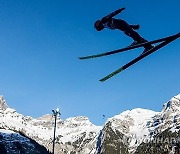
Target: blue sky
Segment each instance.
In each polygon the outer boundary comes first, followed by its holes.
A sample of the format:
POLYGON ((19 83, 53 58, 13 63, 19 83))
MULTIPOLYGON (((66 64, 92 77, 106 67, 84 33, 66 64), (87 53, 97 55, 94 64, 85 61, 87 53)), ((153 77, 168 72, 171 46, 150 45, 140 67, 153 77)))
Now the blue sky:
POLYGON ((180 54, 180 40, 175 41, 118 75, 103 83, 99 82, 98 80, 115 70, 140 54, 143 50, 143 48, 101 58, 81 61, 77 57, 108 51, 124 47, 132 43, 132 39, 126 36, 120 31, 105 30, 101 32, 96 32, 93 26, 96 20, 121 7, 127 8, 116 18, 121 18, 132 24, 140 24, 141 28, 138 31, 140 35, 149 40, 157 39, 180 32, 179 8, 180 4, 179 0, 168 1, 160 0, 156 1, 148 0, 141 0, 137 1, 127 0, 120 1, 120 0, 111 1, 105 0, 71 0, 61 1, 56 0, 52 1, 48 0, 12 0, 4 1, 0 0, 0 71, 0 95, 4 96, 9 106, 16 109, 20 113, 31 116, 36 118, 45 114, 51 114, 51 110, 59 107, 61 111, 61 118, 65 120, 66 118, 81 115, 89 117, 90 121, 97 125, 102 125, 106 119, 120 113, 125 110, 136 108, 146 108, 158 111, 162 110, 162 105, 172 97, 180 92, 180 64, 179 60, 180 54), (104 119, 102 115, 107 115, 104 119))

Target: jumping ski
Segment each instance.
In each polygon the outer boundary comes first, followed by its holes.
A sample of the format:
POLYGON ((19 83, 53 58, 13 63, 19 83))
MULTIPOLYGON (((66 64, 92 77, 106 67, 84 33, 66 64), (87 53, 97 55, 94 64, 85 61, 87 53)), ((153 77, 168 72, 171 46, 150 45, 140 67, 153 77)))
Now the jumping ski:
POLYGON ((112 77, 128 68, 142 59, 146 57, 154 52, 155 52, 159 49, 172 42, 178 38, 180 37, 180 33, 179 33, 175 35, 174 35, 171 37, 166 38, 166 40, 162 42, 158 45, 145 52, 146 53, 142 54, 128 63, 123 66, 110 74, 99 80, 99 81, 103 82, 112 77))
POLYGON ((99 81, 103 82, 114 76, 119 73, 125 70, 139 61, 146 57, 155 52, 161 48, 167 45, 180 37, 180 32, 178 33, 170 36, 155 40, 143 43, 130 46, 116 50, 99 54, 82 57, 78 58, 81 59, 88 59, 100 57, 109 55, 126 51, 137 48, 142 47, 145 45, 149 44, 153 44, 158 43, 160 44, 154 46, 150 49, 146 51, 147 52, 141 54, 141 55, 136 58, 132 60, 115 71, 113 72, 101 79, 99 81))
POLYGON ((98 54, 88 56, 80 57, 78 58, 82 60, 87 59, 96 58, 100 57, 114 54, 130 50, 141 47, 148 44, 152 44, 164 41, 168 39, 170 39, 180 35, 180 33, 170 36, 155 40, 144 43, 134 45, 125 47, 126 48, 123 48, 111 51, 98 54))

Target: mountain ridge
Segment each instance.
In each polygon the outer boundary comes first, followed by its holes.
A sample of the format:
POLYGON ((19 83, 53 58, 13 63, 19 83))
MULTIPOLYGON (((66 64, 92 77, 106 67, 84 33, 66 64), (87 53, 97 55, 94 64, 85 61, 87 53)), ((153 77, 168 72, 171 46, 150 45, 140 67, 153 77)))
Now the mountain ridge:
MULTIPOLYGON (((60 153, 79 154, 98 154, 125 153, 133 154, 138 153, 142 153, 142 150, 150 147, 151 150, 153 146, 150 144, 160 140, 158 136, 165 136, 169 133, 169 140, 174 137, 179 138, 180 132, 180 93, 171 99, 163 105, 162 111, 157 112, 147 109, 138 108, 130 110, 125 111, 108 119, 103 126, 97 126, 89 121, 88 117, 82 116, 68 118, 64 120, 58 118, 57 122, 56 139, 55 153, 62 152, 60 153)), ((36 119, 29 116, 24 116, 16 112, 16 110, 9 108, 4 98, 0 96, 0 129, 1 134, 5 132, 1 132, 2 129, 6 130, 10 130, 15 133, 19 133, 37 142, 37 144, 41 145, 47 149, 47 151, 52 152, 53 129, 54 127, 54 119, 52 115, 47 114, 43 116, 36 119)), ((179 150, 179 144, 180 140, 178 140, 177 144, 169 143, 170 147, 168 153, 179 150)), ((158 143, 154 144, 154 151, 156 154, 157 145, 160 145, 162 148, 162 152, 166 146, 163 139, 163 143, 158 143)), ((149 150, 147 153, 151 153, 149 150)), ((0 143, 2 143, 1 139, 0 143)))

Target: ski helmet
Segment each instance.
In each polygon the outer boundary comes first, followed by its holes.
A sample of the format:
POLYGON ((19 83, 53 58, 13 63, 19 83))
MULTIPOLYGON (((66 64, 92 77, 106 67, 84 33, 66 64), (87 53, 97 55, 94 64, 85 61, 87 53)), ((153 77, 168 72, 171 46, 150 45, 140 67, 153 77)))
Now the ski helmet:
POLYGON ((104 28, 101 22, 101 20, 97 20, 94 25, 94 28, 98 31, 100 31, 104 28))

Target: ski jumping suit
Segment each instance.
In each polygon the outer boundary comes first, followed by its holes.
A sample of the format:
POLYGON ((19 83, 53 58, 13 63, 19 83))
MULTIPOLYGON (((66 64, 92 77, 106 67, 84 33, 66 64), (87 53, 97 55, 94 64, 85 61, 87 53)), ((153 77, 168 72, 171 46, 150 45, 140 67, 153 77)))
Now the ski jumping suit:
MULTIPOLYGON (((135 44, 148 42, 148 41, 141 37, 141 36, 134 30, 139 28, 139 25, 129 25, 126 21, 119 19, 111 18, 114 16, 118 14, 123 10, 126 8, 121 8, 123 9, 119 9, 108 15, 104 17, 100 20, 99 20, 102 27, 103 28, 101 29, 106 28, 114 30, 117 29, 123 31, 127 36, 131 37, 134 41, 135 42, 131 45, 135 44)), ((148 44, 150 45, 144 45, 145 50, 147 50, 153 47, 151 46, 153 45, 148 44)))

